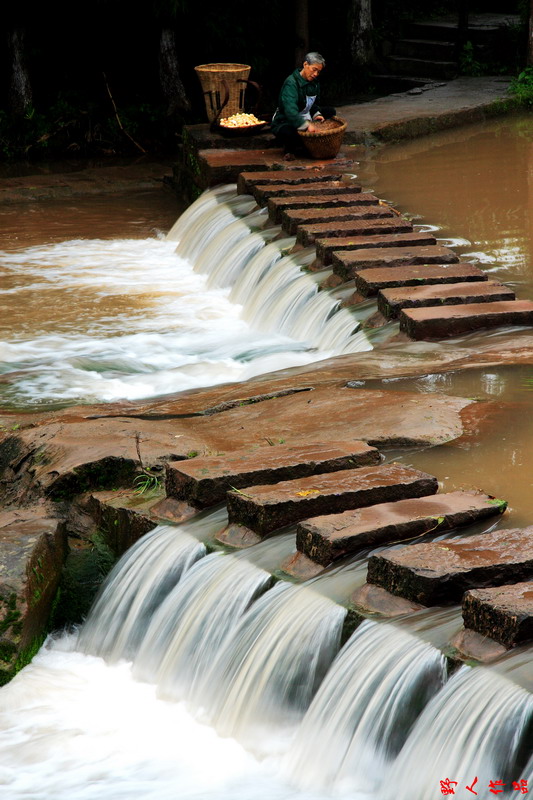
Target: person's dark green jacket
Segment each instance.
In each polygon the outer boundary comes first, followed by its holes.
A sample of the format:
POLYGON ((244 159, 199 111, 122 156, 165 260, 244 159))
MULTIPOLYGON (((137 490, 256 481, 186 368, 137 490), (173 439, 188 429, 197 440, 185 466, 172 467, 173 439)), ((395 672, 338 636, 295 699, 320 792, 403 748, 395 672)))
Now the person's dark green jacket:
POLYGON ((319 105, 320 97, 320 89, 318 80, 307 81, 300 74, 300 70, 296 69, 284 82, 279 95, 278 106, 272 120, 271 127, 273 134, 277 132, 282 125, 288 124, 295 129, 304 130, 315 115, 320 113, 319 105), (303 115, 309 102, 311 105, 307 110, 309 117, 303 115))

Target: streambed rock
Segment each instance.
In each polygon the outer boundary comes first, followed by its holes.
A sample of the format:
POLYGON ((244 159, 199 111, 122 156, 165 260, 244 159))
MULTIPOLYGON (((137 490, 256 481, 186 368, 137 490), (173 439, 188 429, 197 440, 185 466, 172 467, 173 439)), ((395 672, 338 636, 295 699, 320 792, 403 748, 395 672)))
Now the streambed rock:
POLYGON ((327 473, 380 462, 380 456, 377 450, 363 442, 349 442, 313 443, 294 446, 284 444, 252 448, 191 459, 167 464, 166 477, 166 491, 168 495, 182 501, 186 501, 199 508, 207 507, 224 501, 227 490, 260 484, 270 484, 304 477, 318 473, 327 473))
POLYGON ((306 518, 326 513, 333 513, 405 497, 417 497, 436 493, 438 489, 437 479, 430 475, 400 464, 393 463, 387 465, 366 467, 289 481, 284 481, 274 485, 246 487, 241 491, 229 491, 227 495, 228 523, 241 525, 263 536, 273 531, 306 518))
POLYGON ((368 582, 382 586, 392 593, 426 605, 435 605, 448 602, 459 602, 468 589, 483 588, 528 580, 533 577, 533 526, 522 529, 506 529, 453 541, 413 545, 397 550, 387 550, 369 559, 368 582))
POLYGON ((439 531, 467 525, 499 514, 500 508, 489 495, 474 491, 458 491, 449 493, 392 502, 332 515, 320 516, 300 523, 297 528, 296 541, 297 549, 319 564, 324 566, 348 554, 383 544, 423 535, 431 531, 439 531))
POLYGON ((29 661, 41 644, 47 631, 51 608, 58 589, 62 569, 67 553, 66 525, 64 521, 50 516, 51 510, 47 505, 42 505, 14 511, 0 512, 0 684, 7 682, 17 671, 29 661))
POLYGON ((400 329, 413 339, 436 339, 450 337, 463 334, 482 329, 511 326, 533 326, 533 302, 526 300, 517 300, 495 302, 473 303, 441 307, 403 309, 399 314, 400 329))
POLYGON ((462 607, 465 627, 485 636, 489 637, 507 648, 529 641, 533 639, 533 581, 528 581, 515 584, 501 586, 494 588, 468 590, 464 596, 462 607))

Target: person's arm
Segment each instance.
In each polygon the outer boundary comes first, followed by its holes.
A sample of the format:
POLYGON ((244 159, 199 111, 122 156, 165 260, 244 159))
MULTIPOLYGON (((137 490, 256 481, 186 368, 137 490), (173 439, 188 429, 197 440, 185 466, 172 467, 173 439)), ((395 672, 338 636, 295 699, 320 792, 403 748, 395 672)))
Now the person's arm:
POLYGON ((308 126, 308 121, 303 118, 299 112, 298 103, 299 94, 296 80, 291 76, 283 85, 280 95, 280 103, 284 114, 288 122, 295 128, 299 130, 305 130, 308 126))

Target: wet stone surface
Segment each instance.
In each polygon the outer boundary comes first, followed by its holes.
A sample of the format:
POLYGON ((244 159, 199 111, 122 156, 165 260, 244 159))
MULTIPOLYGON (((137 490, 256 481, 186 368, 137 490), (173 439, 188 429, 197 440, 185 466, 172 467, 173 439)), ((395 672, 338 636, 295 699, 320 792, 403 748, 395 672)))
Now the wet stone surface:
POLYGON ((359 466, 379 463, 380 456, 377 450, 363 442, 337 442, 328 443, 313 443, 296 446, 282 445, 249 448, 213 456, 199 457, 167 464, 166 491, 169 496, 188 502, 200 508, 210 506, 224 501, 227 490, 260 484, 269 484, 306 477, 313 474, 334 472, 359 466))
POLYGON ((297 241, 306 246, 314 243, 318 238, 341 237, 369 234, 410 232, 413 224, 406 220, 401 219, 395 216, 389 217, 365 220, 361 219, 351 221, 323 223, 303 224, 298 227, 297 236, 297 241))
POLYGON ((325 475, 318 475, 298 480, 281 482, 275 485, 246 487, 240 492, 227 492, 228 522, 245 526, 263 536, 277 529, 310 517, 326 513, 333 513, 408 497, 417 497, 436 493, 439 484, 433 476, 399 464, 394 463, 384 466, 366 467, 325 475))
MULTIPOLYGON (((272 198, 268 200, 268 209, 270 218, 275 222, 281 222, 284 211, 291 209, 299 209, 317 213, 328 210, 328 214, 335 209, 365 206, 379 206, 379 200, 375 195, 367 193, 349 193, 339 192, 335 194, 315 195, 305 195, 301 190, 300 194, 272 198)), ((313 221, 312 217, 309 221, 313 221)))
POLYGON ((448 306, 444 308, 429 308, 403 309, 399 315, 400 329, 413 339, 433 339, 444 338, 462 334, 481 329, 509 326, 533 326, 533 302, 525 300, 490 302, 448 306))
POLYGON ((466 525, 499 514, 499 507, 493 504, 491 497, 480 492, 457 491, 445 494, 398 501, 345 512, 341 514, 317 517, 298 524, 296 539, 297 549, 316 562, 324 566, 343 556, 380 545, 421 535, 430 531, 445 530, 466 525))
POLYGON ((368 258, 375 257, 380 264, 379 254, 384 250, 392 250, 398 252, 397 248, 427 246, 436 246, 436 240, 431 234, 414 231, 400 233, 358 235, 342 237, 320 238, 315 241, 317 256, 324 265, 328 265, 332 263, 336 254, 343 251, 354 252, 358 250, 368 251, 368 258))
POLYGON ((515 299, 515 293, 510 289, 499 282, 488 281, 466 282, 440 285, 420 286, 382 290, 378 295, 378 308, 384 316, 395 319, 403 308, 412 308, 451 305, 466 303, 490 302, 515 299))
POLYGON ((506 585, 494 588, 469 590, 463 598, 463 616, 465 627, 490 638, 509 648, 533 639, 533 580, 512 585, 506 585))
POLYGON ((432 264, 448 264, 458 262, 459 258, 453 251, 446 247, 437 244, 428 246, 384 247, 378 251, 363 249, 354 251, 336 252, 332 253, 332 261, 334 272, 345 280, 353 278, 356 272, 368 268, 388 268, 432 264))
POLYGON ((329 181, 307 183, 303 185, 284 184, 264 185, 251 185, 251 191, 257 202, 261 205, 265 205, 272 198, 291 196, 295 200, 300 197, 320 195, 324 197, 353 195, 361 193, 362 189, 361 185, 354 182, 350 182, 341 180, 327 180, 329 181))
POLYGON ((312 183, 335 180, 339 180, 339 170, 333 169, 316 169, 311 166, 301 169, 283 170, 246 171, 240 173, 237 182, 237 190, 239 194, 251 192, 253 186, 264 185, 286 184, 297 185, 308 183, 312 183))
POLYGON ((302 225, 337 223, 343 223, 360 220, 370 220, 395 217, 394 213, 385 205, 372 204, 358 205, 353 204, 345 207, 333 208, 289 209, 281 212, 282 225, 285 231, 292 235, 296 234, 298 227, 302 225))
POLYGON ((487 274, 477 267, 467 263, 457 263, 455 264, 442 264, 414 266, 407 266, 400 268, 375 268, 365 269, 354 274, 356 290, 366 297, 376 295, 380 290, 397 287, 425 285, 471 281, 476 282, 489 279, 487 274))
POLYGON ((533 526, 522 529, 503 529, 459 540, 413 545, 397 550, 387 550, 369 559, 368 581, 381 586, 395 594, 425 605, 435 605, 448 602, 459 602, 467 590, 524 581, 533 578, 533 526))

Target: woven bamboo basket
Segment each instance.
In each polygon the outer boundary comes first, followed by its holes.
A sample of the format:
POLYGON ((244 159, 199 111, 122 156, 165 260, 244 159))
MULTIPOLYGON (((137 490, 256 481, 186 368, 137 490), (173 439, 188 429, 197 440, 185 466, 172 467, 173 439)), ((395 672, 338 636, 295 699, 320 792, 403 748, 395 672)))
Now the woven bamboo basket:
POLYGON ((249 65, 234 63, 212 63, 196 66, 195 70, 202 87, 207 115, 209 122, 213 122, 220 114, 221 110, 224 109, 224 117, 231 116, 244 111, 244 97, 247 83, 251 68, 249 65))
POLYGON ((299 134, 308 152, 312 158, 319 159, 330 159, 335 157, 339 151, 347 125, 345 121, 335 116, 330 119, 323 122, 312 123, 321 129, 317 132, 299 131, 299 134))

